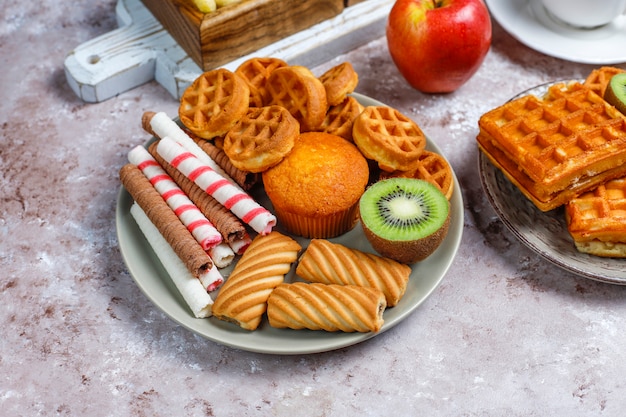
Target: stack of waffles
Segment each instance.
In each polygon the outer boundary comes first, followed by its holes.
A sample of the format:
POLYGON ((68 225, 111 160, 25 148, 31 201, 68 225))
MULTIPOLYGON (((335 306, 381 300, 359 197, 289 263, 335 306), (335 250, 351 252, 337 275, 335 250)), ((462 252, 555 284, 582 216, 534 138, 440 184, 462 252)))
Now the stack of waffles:
MULTIPOLYGON (((591 229, 584 232, 571 233, 579 251, 602 256, 626 256, 626 248, 620 252, 613 249, 615 243, 626 243, 626 215, 623 188, 620 197, 616 197, 616 193, 594 192, 613 180, 626 176, 626 116, 609 104, 593 89, 579 82, 570 82, 551 85, 543 97, 531 95, 522 96, 484 114, 480 119, 477 140, 479 148, 498 169, 541 211, 548 211, 572 204, 583 206, 588 205, 582 200, 617 198, 620 209, 614 210, 599 208, 594 212, 595 223, 583 222, 581 216, 591 216, 583 209, 568 209, 568 228, 573 224, 584 224, 591 229), (605 243, 600 245, 578 244, 583 241, 601 240, 605 243), (609 222, 613 225, 610 233, 600 232, 609 222), (620 224, 619 228, 613 227, 616 221, 620 224)), ((602 205, 615 205, 605 200, 602 205)))

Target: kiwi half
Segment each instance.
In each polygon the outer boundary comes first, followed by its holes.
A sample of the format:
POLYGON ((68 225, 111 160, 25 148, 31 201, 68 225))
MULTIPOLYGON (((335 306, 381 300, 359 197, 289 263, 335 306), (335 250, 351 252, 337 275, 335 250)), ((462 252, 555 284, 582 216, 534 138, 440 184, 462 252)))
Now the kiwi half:
POLYGON ((360 217, 365 236, 376 251, 381 255, 406 264, 411 264, 425 259, 437 249, 447 234, 450 220, 450 205, 444 194, 435 186, 426 181, 412 178, 398 178, 384 179, 371 185, 363 194, 359 203, 360 217))
POLYGON ((613 76, 612 76, 606 89, 604 95, 604 100, 619 110, 622 114, 626 114, 626 73, 619 73, 613 76))

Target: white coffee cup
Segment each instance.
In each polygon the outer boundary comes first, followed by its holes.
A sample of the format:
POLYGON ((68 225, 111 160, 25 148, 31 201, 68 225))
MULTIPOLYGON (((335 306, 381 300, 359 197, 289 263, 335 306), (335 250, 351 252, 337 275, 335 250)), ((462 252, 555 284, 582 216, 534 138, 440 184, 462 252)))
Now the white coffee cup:
POLYGON ((581 28, 594 28, 606 25, 622 14, 626 12, 626 0, 541 0, 545 8, 550 15, 557 20, 574 27, 581 28))

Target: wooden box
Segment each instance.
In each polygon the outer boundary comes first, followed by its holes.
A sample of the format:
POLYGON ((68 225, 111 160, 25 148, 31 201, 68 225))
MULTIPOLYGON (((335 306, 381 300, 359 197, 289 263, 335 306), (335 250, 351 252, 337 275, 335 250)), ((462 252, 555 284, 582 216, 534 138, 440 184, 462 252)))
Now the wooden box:
POLYGON ((268 45, 340 14, 346 5, 345 0, 247 0, 218 9, 213 13, 202 14, 185 0, 141 0, 146 7, 164 27, 188 55, 204 71, 216 68, 268 45))

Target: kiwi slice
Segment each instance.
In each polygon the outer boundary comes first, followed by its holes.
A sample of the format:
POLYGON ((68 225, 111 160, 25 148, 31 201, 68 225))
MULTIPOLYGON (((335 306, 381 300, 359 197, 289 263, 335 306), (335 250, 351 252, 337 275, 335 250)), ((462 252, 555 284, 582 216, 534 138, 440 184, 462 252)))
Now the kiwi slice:
POLYGON ((611 78, 607 87, 604 94, 604 100, 618 109, 621 113, 626 114, 626 73, 618 73, 611 78))
POLYGON ((450 205, 444 194, 435 186, 427 181, 411 178, 390 178, 373 184, 363 194, 359 203, 360 218, 365 235, 375 250, 383 256, 408 264, 423 260, 435 251, 447 234, 450 218, 450 205))

